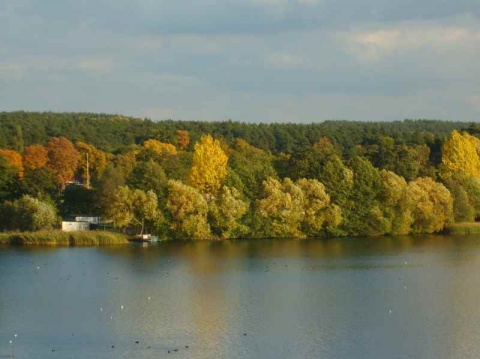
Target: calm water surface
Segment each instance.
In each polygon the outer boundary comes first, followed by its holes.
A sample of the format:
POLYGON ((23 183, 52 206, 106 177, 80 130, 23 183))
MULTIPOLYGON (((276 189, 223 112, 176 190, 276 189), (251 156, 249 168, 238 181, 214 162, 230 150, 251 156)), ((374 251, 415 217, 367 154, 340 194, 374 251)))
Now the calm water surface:
POLYGON ((419 237, 292 241, 235 241, 216 243, 163 243, 155 247, 126 246, 103 248, 62 248, 0 247, 0 357, 35 358, 257 358, 480 358, 480 237, 451 237, 429 236, 419 237))

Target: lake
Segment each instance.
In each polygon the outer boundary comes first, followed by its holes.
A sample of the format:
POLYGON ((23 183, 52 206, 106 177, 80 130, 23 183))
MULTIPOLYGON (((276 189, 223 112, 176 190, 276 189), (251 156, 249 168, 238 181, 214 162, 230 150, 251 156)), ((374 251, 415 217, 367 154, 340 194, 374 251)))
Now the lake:
POLYGON ((0 357, 36 358, 262 358, 480 358, 480 237, 420 236, 416 237, 319 240, 264 240, 209 242, 170 242, 147 248, 133 245, 123 246, 78 248, 20 247, 0 246, 0 357))

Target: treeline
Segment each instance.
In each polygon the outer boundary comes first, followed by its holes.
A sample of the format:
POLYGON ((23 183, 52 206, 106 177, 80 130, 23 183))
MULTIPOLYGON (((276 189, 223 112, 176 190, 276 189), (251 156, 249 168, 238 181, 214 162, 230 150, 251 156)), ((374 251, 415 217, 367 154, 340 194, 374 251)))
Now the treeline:
POLYGON ((452 131, 469 129, 480 131, 480 126, 474 123, 431 120, 410 120, 387 122, 368 122, 330 121, 309 124, 245 123, 229 121, 217 122, 185 121, 163 121, 155 122, 149 119, 143 119, 114 115, 87 113, 54 113, 20 112, 0 112, 0 148, 7 148, 22 152, 24 147, 33 144, 46 145, 50 138, 64 136, 75 142, 79 141, 86 142, 105 152, 121 152, 130 146, 141 145, 145 140, 153 138, 163 142, 174 143, 177 130, 185 130, 189 132, 192 144, 197 142, 206 132, 216 138, 221 138, 231 146, 236 138, 241 138, 253 146, 274 153, 295 153, 317 142, 323 137, 329 138, 341 151, 343 155, 350 157, 356 155, 355 145, 375 145, 385 136, 392 137, 398 145, 428 145, 434 156, 439 157, 441 144, 452 131))
POLYGON ((98 215, 116 227, 135 232, 147 231, 169 238, 216 239, 254 237, 307 237, 425 233, 439 232, 454 222, 471 221, 480 216, 480 143, 476 124, 420 120, 383 123, 329 122, 308 125, 286 124, 244 124, 227 121, 219 123, 166 121, 157 123, 151 121, 109 115, 33 113, 0 113, 0 230, 39 230, 58 226, 59 218, 75 214, 98 215))

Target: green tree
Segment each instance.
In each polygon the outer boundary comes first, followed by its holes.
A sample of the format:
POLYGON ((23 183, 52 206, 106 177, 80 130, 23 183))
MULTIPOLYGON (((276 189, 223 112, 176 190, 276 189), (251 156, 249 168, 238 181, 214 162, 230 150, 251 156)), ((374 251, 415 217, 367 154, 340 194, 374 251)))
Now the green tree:
MULTIPOLYGON (((474 205, 475 201, 470 202, 470 196, 467 190, 471 190, 471 184, 476 180, 472 177, 467 178, 454 174, 444 181, 445 186, 447 187, 451 194, 453 198, 453 203, 454 217, 456 222, 471 222, 475 220, 476 210, 474 205)), ((472 200, 475 196, 475 194, 472 194, 472 200)))
POLYGON ((51 198, 57 200, 59 195, 58 188, 56 182, 56 177, 54 172, 50 168, 46 167, 39 168, 27 168, 25 171, 24 176, 20 184, 21 188, 21 193, 29 195, 36 198, 51 198))
POLYGON ((55 207, 50 203, 25 195, 20 198, 12 202, 7 201, 0 207, 0 215, 6 219, 2 224, 4 229, 10 230, 31 231, 35 231, 45 229, 50 229, 57 225, 58 225, 58 218, 55 207))
POLYGON ((8 160, 4 156, 0 155, 0 201, 11 198, 15 195, 16 187, 17 183, 19 183, 18 173, 16 169, 11 166, 8 160))
POLYGON ((168 180, 164 170, 159 164, 151 160, 147 162, 140 162, 133 168, 126 181, 127 184, 130 188, 139 189, 146 191, 152 190, 160 200, 166 198, 168 184, 168 180))
POLYGON ((125 186, 125 179, 122 170, 115 166, 110 162, 106 167, 101 176, 97 180, 94 187, 95 197, 95 202, 97 207, 100 214, 106 215, 113 202, 113 198, 120 187, 125 186))
POLYGON ((342 222, 342 228, 350 235, 374 235, 383 234, 388 228, 387 222, 382 213, 378 199, 379 192, 381 187, 381 178, 378 170, 365 158, 356 156, 349 161, 350 167, 353 171, 353 185, 350 198, 351 205, 346 208, 342 207, 344 215, 344 222, 342 222))
POLYGON ((262 194, 263 187, 263 183, 268 177, 277 178, 276 172, 273 166, 274 157, 270 154, 263 150, 252 146, 242 139, 235 139, 233 146, 228 152, 229 158, 229 166, 227 180, 230 186, 234 185, 250 202, 257 198, 262 194))

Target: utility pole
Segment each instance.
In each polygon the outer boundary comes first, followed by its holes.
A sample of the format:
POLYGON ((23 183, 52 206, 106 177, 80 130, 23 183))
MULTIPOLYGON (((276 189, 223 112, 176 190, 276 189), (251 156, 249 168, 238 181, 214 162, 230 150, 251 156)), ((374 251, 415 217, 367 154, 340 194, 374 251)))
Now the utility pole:
POLYGON ((86 156, 86 188, 89 189, 90 189, 90 185, 89 170, 89 154, 87 151, 86 156))

